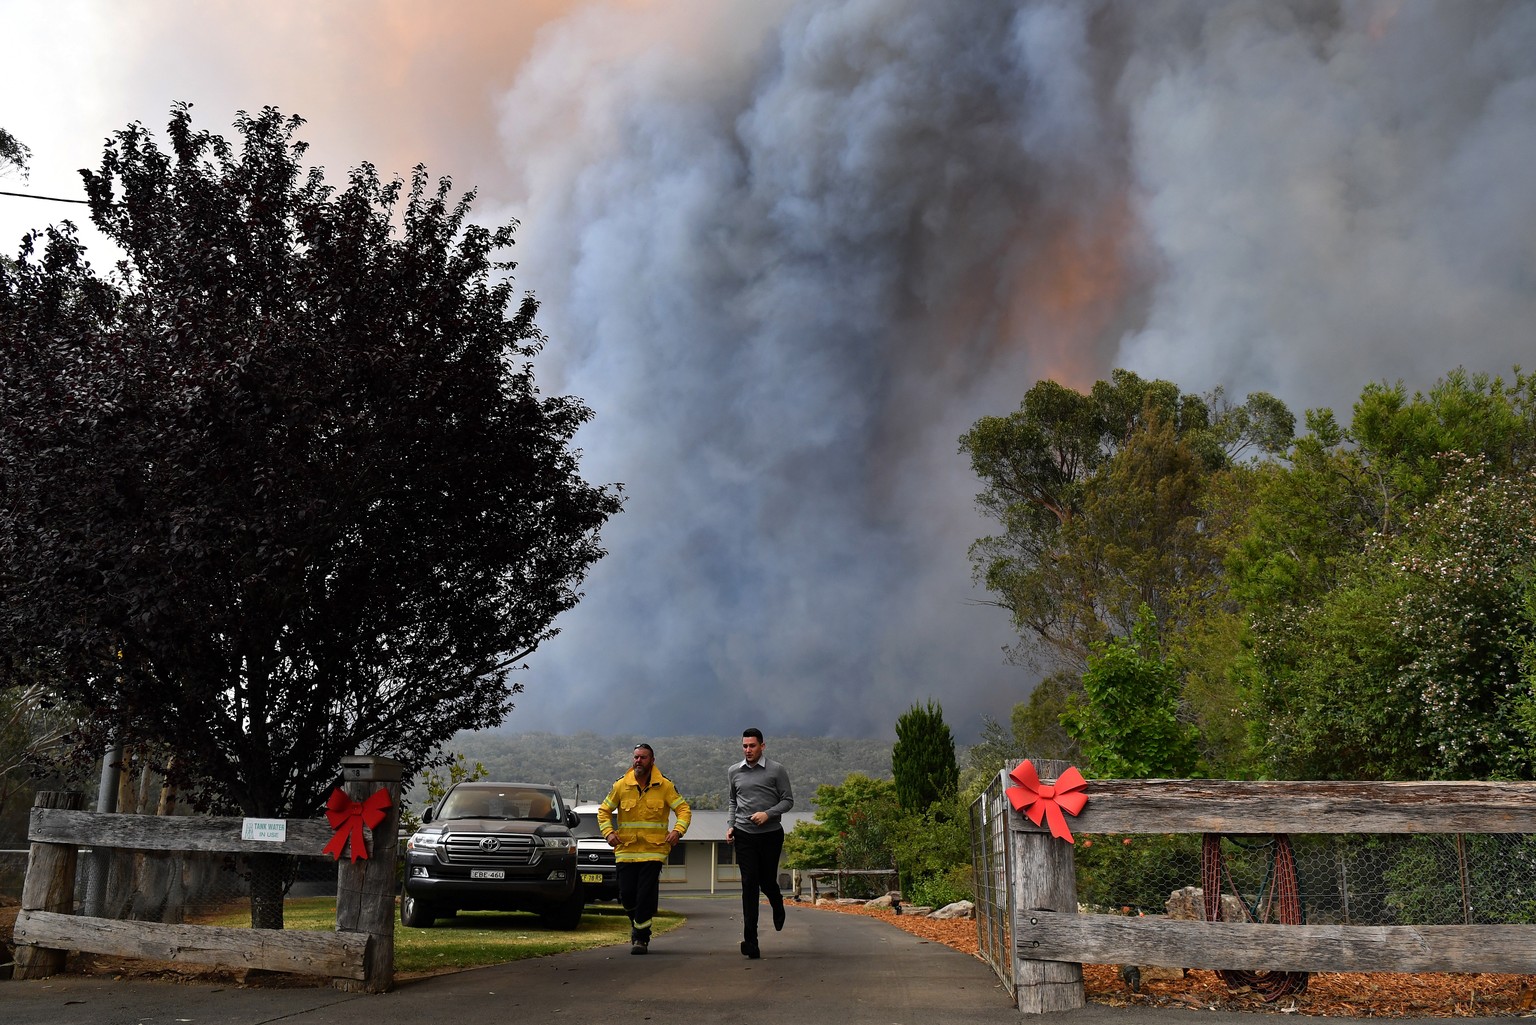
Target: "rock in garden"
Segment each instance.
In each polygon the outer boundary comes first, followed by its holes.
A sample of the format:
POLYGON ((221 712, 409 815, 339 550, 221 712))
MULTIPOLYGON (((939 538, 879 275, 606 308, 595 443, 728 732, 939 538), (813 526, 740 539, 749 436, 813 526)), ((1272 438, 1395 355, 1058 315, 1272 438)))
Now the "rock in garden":
POLYGON ((961 900, 947 905, 931 913, 928 917, 936 919, 974 918, 974 905, 971 901, 961 900))
MULTIPOLYGON (((1203 889, 1193 886, 1187 886, 1172 892, 1165 904, 1170 919, 1203 921, 1205 917, 1205 906, 1203 889)), ((1225 922, 1245 922, 1249 920, 1246 909, 1239 899, 1229 894, 1222 894, 1222 917, 1225 922)))

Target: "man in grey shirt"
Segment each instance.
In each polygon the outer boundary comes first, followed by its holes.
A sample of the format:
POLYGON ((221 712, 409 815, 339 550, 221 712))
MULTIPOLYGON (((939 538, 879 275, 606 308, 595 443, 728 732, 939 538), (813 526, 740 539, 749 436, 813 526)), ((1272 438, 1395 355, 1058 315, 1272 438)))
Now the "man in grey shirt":
POLYGON ((781 816, 794 806, 789 775, 782 764, 766 759, 763 735, 756 727, 743 730, 742 747, 744 759, 728 769, 727 842, 733 844, 742 887, 743 929, 742 954, 750 959, 761 958, 757 932, 759 916, 759 891, 769 899, 775 931, 782 929, 785 918, 784 899, 778 884, 778 865, 784 839, 781 816))

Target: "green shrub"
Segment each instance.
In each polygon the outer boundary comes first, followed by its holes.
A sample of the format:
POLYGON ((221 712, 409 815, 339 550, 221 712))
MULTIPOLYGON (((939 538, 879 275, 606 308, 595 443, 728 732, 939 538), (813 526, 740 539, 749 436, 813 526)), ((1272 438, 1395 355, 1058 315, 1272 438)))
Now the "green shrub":
POLYGON ((974 900, 969 866, 956 866, 942 873, 928 876, 915 880, 903 894, 903 903, 915 906, 925 906, 937 908, 962 900, 974 900))

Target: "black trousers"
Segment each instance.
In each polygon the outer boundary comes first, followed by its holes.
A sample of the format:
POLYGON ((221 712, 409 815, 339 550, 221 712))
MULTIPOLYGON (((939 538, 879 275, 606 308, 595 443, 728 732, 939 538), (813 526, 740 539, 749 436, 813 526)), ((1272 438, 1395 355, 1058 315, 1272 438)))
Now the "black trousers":
POLYGON ((619 862, 616 867, 621 902, 632 923, 631 940, 649 943, 653 920, 657 910, 659 897, 659 879, 663 865, 662 861, 642 861, 638 862, 619 862))
POLYGON ((784 831, 779 829, 764 833, 749 833, 737 828, 733 834, 733 845, 742 888, 743 936, 748 943, 756 944, 759 918, 759 892, 767 896, 771 906, 778 908, 783 907, 783 897, 777 881, 778 867, 784 839, 784 831))

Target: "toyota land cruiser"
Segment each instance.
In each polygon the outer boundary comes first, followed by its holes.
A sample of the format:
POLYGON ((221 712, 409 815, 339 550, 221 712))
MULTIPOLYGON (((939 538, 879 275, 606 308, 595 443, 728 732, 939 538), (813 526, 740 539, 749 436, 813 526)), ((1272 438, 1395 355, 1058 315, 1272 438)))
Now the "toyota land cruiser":
POLYGON ((547 785, 477 781, 456 784, 436 807, 423 812, 421 828, 407 839, 400 915, 405 927, 430 927, 438 917, 447 917, 459 910, 535 911, 547 928, 576 929, 583 913, 584 897, 577 870, 577 842, 571 831, 581 820, 554 788, 547 785))

